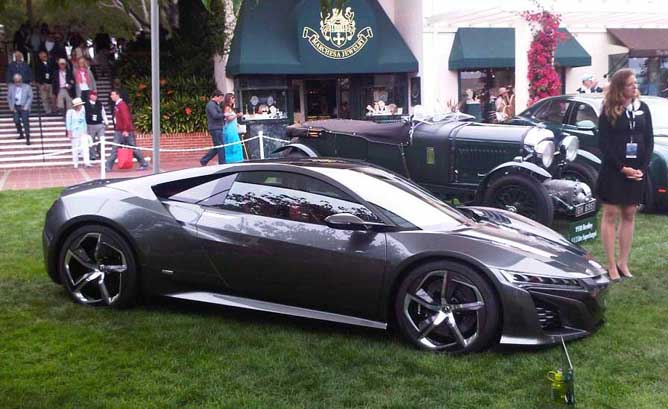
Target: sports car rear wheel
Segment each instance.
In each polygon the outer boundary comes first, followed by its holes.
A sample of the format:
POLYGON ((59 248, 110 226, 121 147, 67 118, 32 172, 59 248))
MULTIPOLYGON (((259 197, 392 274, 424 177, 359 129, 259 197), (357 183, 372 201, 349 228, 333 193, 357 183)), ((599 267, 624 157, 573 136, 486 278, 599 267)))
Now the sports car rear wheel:
POLYGON ((500 318, 498 300, 490 284, 476 271, 460 263, 445 261, 426 263, 412 271, 403 281, 399 287, 395 303, 395 312, 399 327, 404 336, 419 348, 434 351, 446 351, 454 353, 462 353, 479 351, 487 347, 497 339, 500 318))
POLYGON ((136 263, 130 247, 124 239, 113 230, 104 226, 94 225, 89 225, 77 229, 66 238, 61 249, 59 257, 59 270, 61 281, 74 301, 84 304, 109 306, 121 308, 132 305, 136 298, 136 263))

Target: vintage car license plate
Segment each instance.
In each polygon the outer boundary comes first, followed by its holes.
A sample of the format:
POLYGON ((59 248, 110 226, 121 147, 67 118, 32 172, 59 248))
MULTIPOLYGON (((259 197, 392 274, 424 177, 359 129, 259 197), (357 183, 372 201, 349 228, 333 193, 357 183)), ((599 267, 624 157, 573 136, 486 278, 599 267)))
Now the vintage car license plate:
POLYGON ((580 217, 580 216, 594 212, 596 209, 596 200, 592 199, 590 202, 581 204, 576 206, 575 209, 575 217, 580 217))

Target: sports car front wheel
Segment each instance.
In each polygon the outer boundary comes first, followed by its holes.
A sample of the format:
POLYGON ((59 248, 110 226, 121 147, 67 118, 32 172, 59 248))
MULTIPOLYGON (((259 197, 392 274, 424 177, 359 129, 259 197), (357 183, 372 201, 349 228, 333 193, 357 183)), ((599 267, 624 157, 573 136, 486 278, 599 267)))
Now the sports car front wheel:
POLYGON ((108 227, 95 225, 87 225, 79 228, 72 232, 64 241, 59 254, 59 270, 61 281, 74 301, 84 304, 109 306, 121 308, 132 305, 136 298, 136 263, 132 252, 126 241, 117 233, 108 227))
POLYGON ((400 330, 406 338, 419 348, 434 351, 446 351, 454 353, 463 353, 483 350, 497 340, 500 318, 498 300, 492 287, 478 272, 460 263, 445 261, 426 263, 412 271, 403 281, 399 287, 395 303, 395 312, 400 330))

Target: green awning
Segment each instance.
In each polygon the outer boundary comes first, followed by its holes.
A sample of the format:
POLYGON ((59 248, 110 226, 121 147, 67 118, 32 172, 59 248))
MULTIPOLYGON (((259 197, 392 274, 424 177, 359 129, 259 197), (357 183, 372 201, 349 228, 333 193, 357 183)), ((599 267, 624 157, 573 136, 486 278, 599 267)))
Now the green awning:
POLYGON ((456 33, 449 59, 449 70, 461 70, 487 68, 502 68, 515 66, 515 36, 513 28, 459 28, 456 33))
MULTIPOLYGON (((490 68, 509 68, 515 66, 515 34, 513 28, 460 28, 456 33, 449 59, 449 70, 460 70, 490 68)), ((559 43, 555 55, 555 64, 564 67, 591 66, 591 56, 567 30, 563 28, 559 30, 567 34, 567 39, 559 43)))
POLYGON ((377 0, 349 0, 340 14, 327 16, 321 21, 320 2, 312 0, 285 0, 259 1, 250 0, 242 3, 227 64, 227 74, 232 76, 260 74, 295 75, 418 72, 418 62, 380 5, 377 0))
POLYGON ((573 36, 569 31, 563 28, 558 30, 566 35, 566 40, 559 42, 555 55, 555 63, 560 66, 565 67, 574 67, 591 66, 591 56, 573 36))

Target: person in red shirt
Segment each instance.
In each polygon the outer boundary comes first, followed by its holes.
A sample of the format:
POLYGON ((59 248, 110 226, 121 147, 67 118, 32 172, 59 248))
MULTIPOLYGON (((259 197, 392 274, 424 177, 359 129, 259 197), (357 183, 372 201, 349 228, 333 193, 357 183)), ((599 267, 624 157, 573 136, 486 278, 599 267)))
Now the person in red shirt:
MULTIPOLYGON (((130 111, 128 105, 120 96, 116 90, 112 90, 110 95, 111 99, 114 103, 114 143, 132 146, 136 146, 134 128, 130 111)), ((140 165, 139 170, 144 170, 148 168, 148 165, 139 149, 134 149, 133 154, 140 165)), ((117 146, 113 144, 111 154, 106 163, 106 170, 111 171, 117 156, 117 146)))

